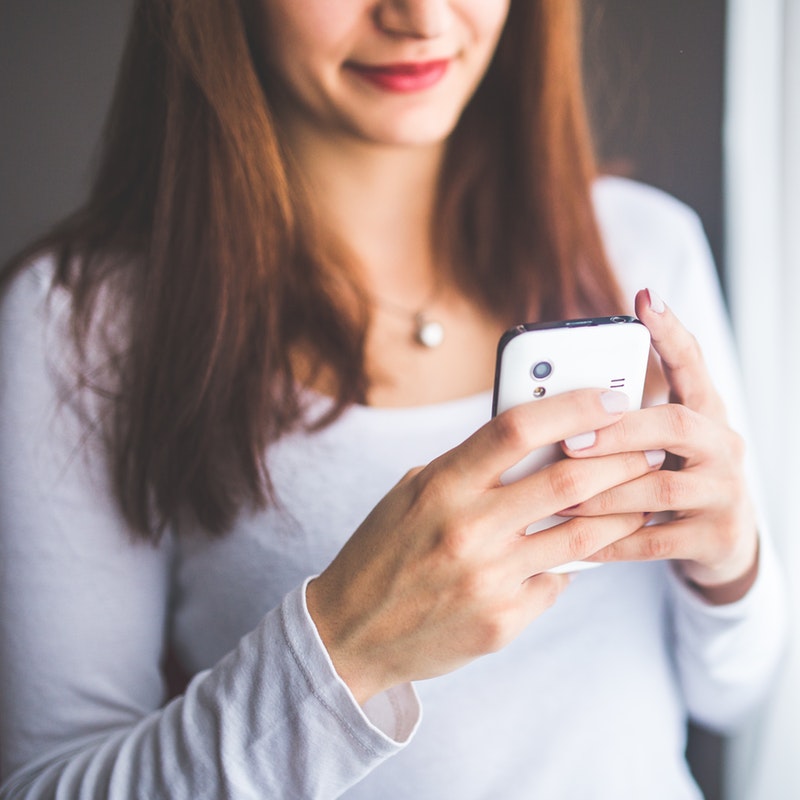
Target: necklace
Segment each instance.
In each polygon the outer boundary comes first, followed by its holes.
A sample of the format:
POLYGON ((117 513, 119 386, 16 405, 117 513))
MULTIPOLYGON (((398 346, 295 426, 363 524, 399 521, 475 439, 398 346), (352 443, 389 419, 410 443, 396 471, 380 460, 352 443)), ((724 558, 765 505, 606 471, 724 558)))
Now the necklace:
MULTIPOLYGON (((430 316, 425 307, 415 311, 411 311, 383 298, 375 298, 375 302, 380 308, 410 321, 412 326, 412 341, 416 344, 429 349, 436 348, 441 345, 445 337, 444 325, 438 320, 430 316)), ((434 294, 426 305, 430 305, 435 298, 434 294)))

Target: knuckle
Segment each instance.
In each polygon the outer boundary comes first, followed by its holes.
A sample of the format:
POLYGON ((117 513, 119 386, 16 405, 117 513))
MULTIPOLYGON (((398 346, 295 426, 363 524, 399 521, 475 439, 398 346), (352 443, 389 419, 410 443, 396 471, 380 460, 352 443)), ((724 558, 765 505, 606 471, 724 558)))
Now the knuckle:
POLYGON ((530 442, 530 426, 527 422, 524 412, 524 406, 515 406, 499 415, 494 419, 495 433, 501 446, 513 449, 522 449, 530 442))
POLYGON ((670 540, 666 537, 654 533, 642 539, 641 545, 643 557, 648 560, 664 560, 673 557, 673 549, 670 540))
POLYGON ((597 541, 596 528, 596 524, 593 518, 574 518, 568 522, 569 528, 568 546, 569 556, 568 560, 579 560, 595 552, 599 546, 597 541))
POLYGON ((594 513, 602 515, 613 513, 614 509, 614 495, 612 491, 604 491, 592 498, 592 503, 594 507, 594 513))
POLYGON ((630 418, 628 415, 624 415, 605 430, 604 436, 608 437, 611 433, 615 442, 626 442, 631 433, 631 427, 630 418))
POLYGON ((461 515, 455 514, 442 523, 439 535, 439 546, 445 559, 456 562, 463 562, 469 558, 475 538, 473 531, 473 523, 461 515))
POLYGON ((481 608, 485 605, 489 590, 488 582, 481 570, 470 570, 464 572, 460 577, 458 581, 458 594, 460 598, 460 602, 466 607, 474 606, 481 608))
POLYGON ((414 481, 426 468, 422 466, 415 466, 417 467, 410 468, 404 475, 401 480, 402 483, 409 483, 414 481))
POLYGON ((546 574, 542 576, 543 580, 541 584, 541 595, 540 600, 543 608, 549 608, 554 605, 567 584, 568 580, 566 576, 546 574))
POLYGON ((683 507, 687 489, 686 485, 682 477, 680 472, 668 471, 663 471, 658 474, 656 486, 656 500, 658 507, 667 510, 675 510, 683 507))
POLYGON ((547 476, 549 484, 549 489, 555 498, 566 501, 572 501, 581 499, 581 483, 577 470, 578 462, 570 460, 562 460, 550 466, 547 470, 547 476))
POLYGON ((495 609, 492 613, 488 613, 481 618, 476 631, 478 648, 483 653, 496 653, 504 647, 513 639, 516 630, 513 621, 513 615, 509 609, 495 609))
POLYGON ((678 440, 683 441, 691 438, 695 432, 696 428, 696 421, 694 413, 689 410, 686 406, 678 404, 669 404, 667 408, 669 426, 678 440))
POLYGON ((626 478, 631 479, 647 473, 651 470, 643 453, 634 451, 622 454, 621 457, 623 460, 623 473, 626 478))
POLYGON ((483 632, 483 650, 487 653, 493 653, 497 652, 503 648, 507 641, 506 631, 500 619, 494 618, 485 625, 483 632))
POLYGON ((434 508, 446 508, 450 494, 450 488, 447 473, 436 464, 433 463, 424 468, 410 471, 407 475, 414 489, 414 498, 417 504, 434 508))
POLYGON ((502 633, 497 625, 488 623, 480 633, 478 648, 480 654, 485 655, 496 653, 503 649, 504 643, 502 633))

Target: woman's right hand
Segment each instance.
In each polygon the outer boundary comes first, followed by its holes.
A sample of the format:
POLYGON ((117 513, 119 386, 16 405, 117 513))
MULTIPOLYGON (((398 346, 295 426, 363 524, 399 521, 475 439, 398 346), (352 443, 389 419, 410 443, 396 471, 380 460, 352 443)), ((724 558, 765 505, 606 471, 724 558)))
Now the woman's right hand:
POLYGON ((654 469, 641 451, 582 460, 564 459, 510 485, 500 485, 501 474, 535 448, 613 424, 620 419, 619 393, 583 390, 514 407, 491 420, 466 441, 422 468, 412 470, 379 502, 329 566, 307 589, 308 609, 338 673, 360 703, 395 684, 442 675, 509 643, 535 618, 553 604, 568 582, 568 577, 545 572, 557 565, 584 558, 639 529, 645 521, 640 513, 575 519, 532 535, 525 535, 526 526, 654 469))

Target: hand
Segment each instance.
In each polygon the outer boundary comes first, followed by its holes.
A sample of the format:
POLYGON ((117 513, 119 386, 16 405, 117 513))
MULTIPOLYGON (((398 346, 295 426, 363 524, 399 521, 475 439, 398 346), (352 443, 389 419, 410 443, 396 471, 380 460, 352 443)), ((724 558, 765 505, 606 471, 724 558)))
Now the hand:
POLYGON ((588 429, 601 430, 623 417, 619 407, 606 410, 604 401, 619 399, 619 393, 586 390, 525 404, 499 415, 460 445, 423 468, 408 473, 372 511, 328 568, 307 587, 308 608, 337 670, 360 703, 394 684, 441 675, 508 643, 557 599, 569 580, 564 576, 544 573, 552 567, 584 557, 640 528, 644 519, 640 512, 609 515, 592 519, 575 519, 531 536, 524 535, 526 525, 652 470, 642 452, 621 453, 584 461, 565 459, 511 485, 500 485, 499 475, 532 450, 588 429))
POLYGON ((659 298, 643 289, 636 297, 636 313, 649 329, 670 389, 670 403, 628 414, 619 423, 598 431, 594 444, 578 451, 565 450, 571 457, 580 458, 634 450, 664 449, 678 458, 678 469, 656 471, 622 486, 615 487, 569 510, 569 515, 584 515, 629 513, 639 509, 675 512, 670 521, 648 526, 592 555, 592 561, 675 559, 684 578, 712 603, 732 602, 747 593, 757 574, 757 530, 754 510, 744 478, 742 439, 727 424, 724 406, 709 377, 697 342, 659 298))

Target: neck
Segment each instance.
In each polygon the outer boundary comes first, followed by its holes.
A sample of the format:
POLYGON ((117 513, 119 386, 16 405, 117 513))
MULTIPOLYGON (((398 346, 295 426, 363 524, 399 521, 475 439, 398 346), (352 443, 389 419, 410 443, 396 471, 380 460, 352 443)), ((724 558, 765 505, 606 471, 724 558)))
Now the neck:
POLYGON ((347 138, 317 135, 313 132, 291 130, 291 139, 293 154, 302 171, 321 219, 356 258, 363 270, 370 291, 377 296, 390 296, 413 307, 428 298, 435 283, 431 236, 437 182, 444 150, 443 142, 428 146, 384 146, 347 138))

